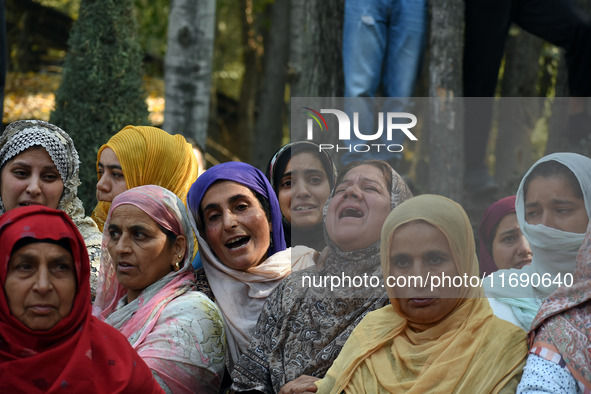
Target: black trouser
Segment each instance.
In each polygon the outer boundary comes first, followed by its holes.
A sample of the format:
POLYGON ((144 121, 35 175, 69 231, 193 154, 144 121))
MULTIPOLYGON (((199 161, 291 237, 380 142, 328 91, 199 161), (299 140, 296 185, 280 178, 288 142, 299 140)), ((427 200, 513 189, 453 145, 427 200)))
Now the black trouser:
MULTIPOLYGON (((498 72, 504 52, 505 42, 512 21, 525 30, 565 50, 565 56, 568 69, 570 96, 591 97, 591 20, 569 0, 465 0, 465 41, 463 79, 464 97, 493 97, 496 88, 498 72)), ((487 104, 467 100, 465 124, 465 159, 467 166, 482 166, 491 125, 492 113, 492 100, 487 104)))

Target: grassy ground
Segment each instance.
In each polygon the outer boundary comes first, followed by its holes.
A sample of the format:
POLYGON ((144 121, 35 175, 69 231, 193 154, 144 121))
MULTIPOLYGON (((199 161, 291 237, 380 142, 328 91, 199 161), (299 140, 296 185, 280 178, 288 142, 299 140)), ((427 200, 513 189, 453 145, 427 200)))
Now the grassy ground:
MULTIPOLYGON (((21 119, 39 119, 47 121, 54 106, 54 93, 59 86, 61 75, 53 73, 8 73, 6 80, 3 119, 4 124, 21 119)), ((144 79, 144 85, 147 95, 147 99, 150 121, 153 125, 161 125, 163 121, 164 101, 164 84, 163 80, 149 77, 144 79)))

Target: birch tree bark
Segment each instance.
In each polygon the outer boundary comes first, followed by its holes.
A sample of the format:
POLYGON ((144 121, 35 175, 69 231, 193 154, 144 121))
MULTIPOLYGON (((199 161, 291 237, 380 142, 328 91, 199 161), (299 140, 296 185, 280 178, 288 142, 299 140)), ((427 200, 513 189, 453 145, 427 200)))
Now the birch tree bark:
POLYGON ((170 133, 180 133, 196 140, 204 149, 206 144, 210 99, 211 81, 214 41, 215 13, 216 0, 171 0, 169 19, 167 49, 164 65, 165 69, 165 100, 164 123, 163 128, 170 133))
POLYGON ((463 143, 463 110, 461 104, 462 80, 462 61, 464 36, 463 32, 464 4, 462 0, 431 0, 430 45, 431 52, 429 68, 429 96, 435 98, 430 100, 429 116, 429 192, 446 196, 457 201, 461 201, 463 188, 464 160, 463 143))

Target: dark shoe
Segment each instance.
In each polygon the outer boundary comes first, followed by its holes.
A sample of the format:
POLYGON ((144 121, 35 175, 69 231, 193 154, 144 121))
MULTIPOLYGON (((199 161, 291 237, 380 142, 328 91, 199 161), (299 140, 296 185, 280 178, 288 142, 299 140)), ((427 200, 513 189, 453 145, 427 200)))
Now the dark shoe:
POLYGON ((483 166, 467 168, 464 179, 464 189, 468 191, 470 194, 475 195, 490 194, 496 192, 498 188, 496 181, 492 178, 488 172, 487 168, 483 166))

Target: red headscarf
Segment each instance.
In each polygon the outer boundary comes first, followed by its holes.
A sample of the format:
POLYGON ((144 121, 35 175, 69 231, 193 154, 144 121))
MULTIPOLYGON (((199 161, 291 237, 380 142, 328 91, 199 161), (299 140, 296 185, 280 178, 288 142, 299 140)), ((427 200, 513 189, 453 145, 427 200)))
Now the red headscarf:
POLYGON ((0 378, 0 392, 25 392, 30 393, 63 391, 68 392, 163 392, 153 378, 150 370, 118 331, 91 316, 91 302, 89 278, 90 264, 84 241, 74 224, 65 212, 41 206, 30 206, 14 209, 0 216, 0 283, 2 287, 0 294, 0 378), (51 329, 44 331, 32 331, 11 314, 4 288, 13 247, 21 238, 47 239, 68 242, 75 265, 77 288, 71 312, 51 329))
POLYGON ((481 276, 489 275, 493 272, 497 271, 498 267, 495 263, 490 249, 498 224, 507 214, 516 212, 515 206, 516 196, 509 196, 497 201, 489 206, 483 216, 479 228, 479 263, 481 276))

